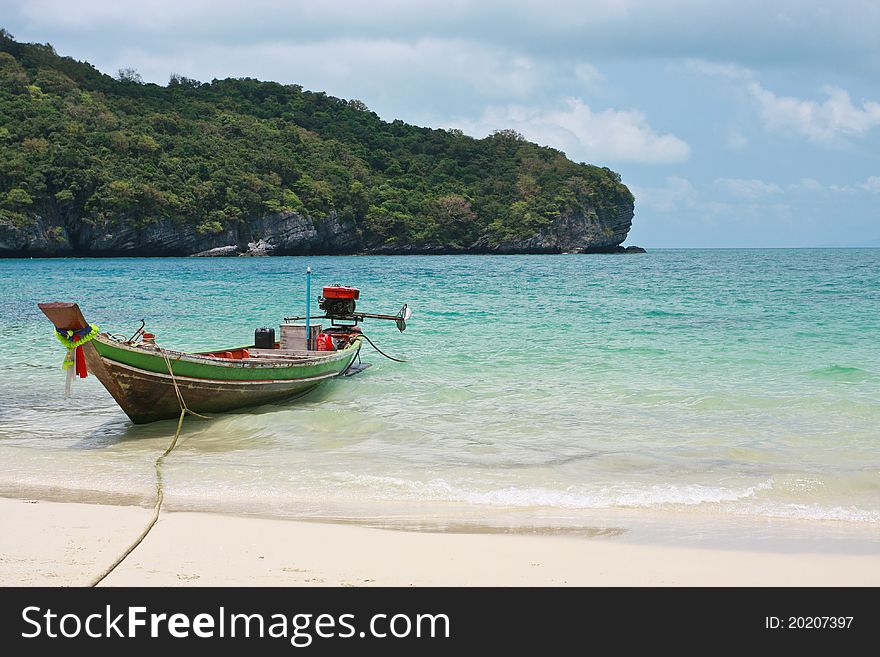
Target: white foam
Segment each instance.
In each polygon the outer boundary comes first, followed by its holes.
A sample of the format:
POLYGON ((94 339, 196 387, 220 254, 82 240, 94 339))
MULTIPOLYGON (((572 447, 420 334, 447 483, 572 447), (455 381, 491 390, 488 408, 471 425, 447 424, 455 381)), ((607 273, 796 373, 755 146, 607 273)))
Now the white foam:
POLYGON ((730 509, 738 515, 761 516, 766 517, 799 520, 845 521, 850 522, 880 523, 880 512, 862 509, 852 506, 825 506, 818 504, 809 505, 786 503, 769 503, 753 505, 745 509, 730 509))
POLYGON ((592 489, 571 487, 556 489, 545 487, 524 487, 510 486, 487 490, 479 490, 455 484, 443 479, 434 479, 425 482, 397 477, 379 476, 345 473, 334 473, 344 481, 365 486, 384 498, 395 497, 426 499, 505 507, 551 507, 567 509, 588 509, 622 507, 653 507, 671 505, 694 505, 733 501, 753 497, 756 491, 771 487, 771 482, 763 482, 747 487, 733 489, 694 484, 680 486, 671 484, 655 485, 644 488, 611 486, 592 489))
POLYGON ((348 484, 366 490, 368 494, 384 501, 430 501, 453 502, 500 508, 549 508, 569 511, 611 509, 660 509, 673 510, 683 507, 693 509, 704 507, 708 510, 722 511, 741 516, 772 518, 880 523, 880 512, 849 506, 812 505, 777 502, 765 499, 760 493, 774 489, 774 478, 738 488, 691 484, 682 485, 658 484, 644 487, 628 486, 610 486, 591 489, 584 487, 569 487, 562 489, 508 486, 486 490, 480 490, 441 479, 422 481, 397 477, 334 472, 335 477, 348 484))

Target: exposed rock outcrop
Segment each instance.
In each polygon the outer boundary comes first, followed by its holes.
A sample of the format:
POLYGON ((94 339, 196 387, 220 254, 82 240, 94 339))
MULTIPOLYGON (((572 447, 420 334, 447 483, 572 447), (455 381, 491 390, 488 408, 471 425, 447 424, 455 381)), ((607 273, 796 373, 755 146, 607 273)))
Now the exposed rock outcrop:
POLYGON ((30 223, 20 226, 0 220, 0 256, 40 257, 73 255, 74 250, 68 238, 67 231, 62 227, 46 220, 41 217, 37 217, 30 223))
POLYGON ((166 219, 138 224, 121 216, 111 222, 96 224, 76 220, 52 221, 40 217, 23 227, 0 221, 0 256, 22 257, 63 256, 195 256, 208 257, 372 253, 376 254, 527 253, 601 253, 644 252, 638 247, 620 247, 632 224, 633 204, 619 206, 610 216, 600 217, 594 210, 560 215, 550 226, 530 237, 497 242, 485 236, 468 245, 448 244, 391 244, 369 247, 353 222, 342 220, 335 211, 322 218, 315 218, 295 212, 283 212, 260 217, 217 232, 201 233, 189 225, 166 219))
POLYGON ((240 251, 238 246, 233 244, 234 245, 229 245, 215 248, 193 254, 193 256, 202 257, 227 257, 240 255, 240 251))
POLYGON ((177 256, 196 255, 210 257, 241 255, 284 255, 354 253, 361 247, 354 224, 340 220, 335 212, 319 220, 293 212, 283 212, 261 217, 218 232, 200 233, 191 226, 169 220, 157 220, 140 226, 121 217, 115 221, 97 225, 81 221, 53 222, 40 217, 25 226, 17 226, 0 221, 0 256, 15 257, 70 256, 177 256))
POLYGON ((486 252, 503 253, 525 253, 600 252, 617 247, 625 240, 632 223, 634 208, 631 203, 617 208, 612 215, 601 219, 594 209, 590 209, 585 212, 572 212, 562 214, 546 229, 529 238, 492 244, 485 237, 481 240, 486 252))
POLYGON ((239 229, 239 244, 243 246, 242 252, 250 252, 254 255, 287 255, 352 253, 357 252, 362 246, 354 223, 341 220, 335 210, 322 218, 316 219, 293 212, 285 212, 266 216, 253 220, 239 229))
POLYGON ((77 255, 90 256, 181 256, 226 245, 237 241, 238 237, 235 228, 216 233, 201 234, 191 226, 170 220, 157 220, 141 226, 121 219, 115 222, 99 225, 93 225, 83 222, 75 223, 67 230, 77 255))
POLYGON ((619 246, 626 238, 631 227, 634 214, 634 205, 626 202, 601 218, 593 207, 579 212, 563 213, 545 229, 530 237, 500 241, 493 241, 489 235, 484 235, 470 245, 416 244, 391 244, 368 249, 369 253, 386 254, 429 254, 482 253, 494 254, 583 253, 604 253, 645 252, 639 247, 625 247, 619 246))

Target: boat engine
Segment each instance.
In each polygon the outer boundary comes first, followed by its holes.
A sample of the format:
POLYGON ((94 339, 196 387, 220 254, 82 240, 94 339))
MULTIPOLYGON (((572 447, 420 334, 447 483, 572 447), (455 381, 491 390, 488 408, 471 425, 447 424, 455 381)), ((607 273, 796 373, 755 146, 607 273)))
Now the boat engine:
POLYGON ((360 293, 359 289, 352 287, 335 284, 323 287, 323 294, 318 300, 319 307, 324 311, 327 317, 331 319, 338 318, 344 319, 349 318, 353 315, 356 307, 356 301, 359 297, 360 293))
MULTIPOLYGON (((343 329, 340 335, 335 335, 333 339, 350 339, 356 334, 361 334, 357 324, 368 318, 389 320, 394 321, 397 327, 401 332, 405 330, 407 322, 413 313, 405 303, 396 314, 379 314, 356 311, 356 302, 360 296, 360 290, 354 287, 335 284, 323 287, 322 295, 318 297, 318 306, 325 314, 321 317, 304 316, 288 317, 283 318, 285 322, 294 322, 313 319, 325 319, 330 320, 331 326, 343 329)), ((329 329, 324 333, 333 333, 329 329)))

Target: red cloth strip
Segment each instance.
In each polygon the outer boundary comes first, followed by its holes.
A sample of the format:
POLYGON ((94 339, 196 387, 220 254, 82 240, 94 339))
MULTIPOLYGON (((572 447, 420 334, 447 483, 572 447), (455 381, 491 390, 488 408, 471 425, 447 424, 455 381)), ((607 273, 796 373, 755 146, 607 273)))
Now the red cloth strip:
POLYGON ((76 372, 79 378, 86 378, 88 373, 82 345, 76 347, 75 360, 76 368, 76 372))

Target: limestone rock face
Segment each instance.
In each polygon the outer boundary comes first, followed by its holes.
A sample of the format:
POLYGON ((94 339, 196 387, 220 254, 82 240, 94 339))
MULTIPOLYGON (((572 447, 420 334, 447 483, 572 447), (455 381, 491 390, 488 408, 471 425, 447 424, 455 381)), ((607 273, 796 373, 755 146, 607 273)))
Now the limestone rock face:
POLYGON ((237 245, 233 244, 214 248, 193 254, 191 255, 198 257, 222 257, 237 256, 241 254, 237 245))
POLYGON ((470 244, 419 244, 367 245, 353 222, 341 219, 335 211, 318 218, 290 211, 260 216, 216 232, 200 232, 190 225, 167 219, 139 223, 127 220, 123 215, 99 225, 69 217, 53 221, 38 217, 24 227, 0 221, 0 257, 89 256, 197 256, 206 257, 373 253, 379 254, 512 253, 600 253, 635 252, 639 247, 621 247, 632 224, 634 205, 628 202, 600 215, 592 208, 560 215, 552 224, 529 237, 501 242, 491 241, 487 235, 470 244))
POLYGON ((352 223, 343 221, 333 212, 318 220, 295 212, 284 212, 265 216, 217 232, 201 233, 191 226, 165 219, 144 223, 127 222, 124 216, 102 224, 94 224, 83 221, 52 222, 39 218, 23 227, 0 221, 0 256, 29 257, 76 255, 81 256, 179 256, 196 255, 210 257, 241 255, 284 255, 354 253, 360 246, 357 230, 352 223))
POLYGON ((631 227, 634 210, 632 203, 618 208, 611 216, 601 217, 592 209, 582 212, 562 214, 547 228, 528 238, 492 244, 486 240, 482 240, 487 252, 504 253, 555 253, 576 252, 581 253, 604 252, 620 245, 625 239, 631 227))
POLYGON ((250 222, 239 230, 239 245, 246 241, 243 252, 255 255, 343 254, 357 252, 361 246, 356 228, 353 223, 341 220, 335 211, 331 211, 327 216, 317 219, 294 212, 284 212, 265 216, 250 222))
POLYGON ((182 256, 223 246, 237 241, 236 230, 228 230, 217 233, 200 233, 190 226, 170 220, 163 219, 141 225, 121 220, 100 225, 94 225, 84 222, 78 222, 74 228, 67 228, 77 255, 98 256, 182 256))
POLYGON ((61 256, 73 254, 73 248, 70 243, 66 229, 37 216, 32 222, 24 226, 20 226, 0 220, 0 256, 42 257, 47 256, 61 256))

